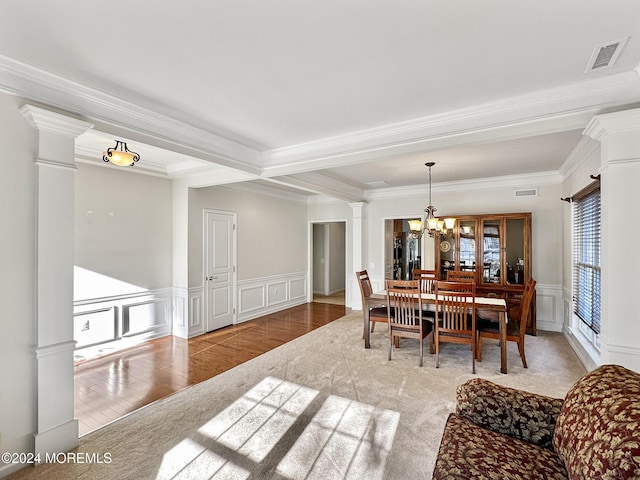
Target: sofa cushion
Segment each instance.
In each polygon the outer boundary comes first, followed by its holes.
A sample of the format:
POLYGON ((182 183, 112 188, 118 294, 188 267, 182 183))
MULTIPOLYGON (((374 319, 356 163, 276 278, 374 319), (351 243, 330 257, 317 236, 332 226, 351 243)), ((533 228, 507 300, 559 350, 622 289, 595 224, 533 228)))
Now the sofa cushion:
POLYGON ((568 393, 558 418, 553 440, 553 447, 564 462, 570 479, 640 479, 640 374, 616 365, 604 365, 589 373, 574 385, 568 393))
POLYGON ((545 480, 566 479, 566 473, 563 464, 552 450, 485 429, 460 415, 452 413, 448 418, 443 435, 432 479, 466 480, 473 479, 510 480, 523 479, 532 480, 536 479, 545 480))
POLYGON ((513 437, 545 447, 551 448, 556 419, 563 405, 563 400, 552 398, 502 386, 481 378, 475 378, 457 387, 456 394, 457 404, 456 413, 463 415, 478 425, 513 437))

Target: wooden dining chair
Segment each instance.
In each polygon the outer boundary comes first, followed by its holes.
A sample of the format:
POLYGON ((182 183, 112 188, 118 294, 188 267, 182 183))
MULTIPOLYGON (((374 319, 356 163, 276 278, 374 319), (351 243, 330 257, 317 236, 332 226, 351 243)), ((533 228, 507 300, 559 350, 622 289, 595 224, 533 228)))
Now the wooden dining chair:
POLYGON ((388 360, 391 360, 392 351, 395 339, 406 338, 418 339, 420 349, 419 366, 423 367, 424 347, 424 339, 431 333, 433 328, 432 324, 424 315, 419 280, 387 280, 386 284, 389 343, 388 360))
POLYGON ((436 358, 436 368, 440 367, 439 356, 441 343, 470 344, 472 356, 472 373, 475 374, 476 342, 475 283, 453 282, 438 281, 436 285, 436 312, 438 312, 438 319, 435 323, 435 331, 434 338, 436 358))
MULTIPOLYGON (((360 288, 362 302, 363 314, 366 307, 366 300, 373 292, 371 282, 366 269, 362 271, 356 272, 356 275, 360 288)), ((379 305, 369 306, 369 312, 371 328, 370 329, 373 333, 376 322, 382 322, 386 323, 388 320, 387 310, 386 305, 381 304, 379 305)))
POLYGON ((434 293, 435 287, 435 283, 437 280, 436 270, 413 269, 412 274, 412 280, 418 280, 420 283, 420 289, 422 293, 434 293))
POLYGON ((449 282, 467 282, 471 283, 475 282, 476 275, 475 271, 459 270, 447 270, 447 276, 446 280, 449 282))
MULTIPOLYGON (((530 311, 536 283, 535 279, 531 279, 527 281, 522 297, 518 314, 513 318, 508 318, 506 337, 507 341, 516 342, 524 368, 528 368, 525 355, 525 341, 526 325, 530 311)), ((482 361, 482 347, 484 338, 500 339, 499 323, 483 319, 479 319, 477 328, 478 340, 477 356, 478 361, 482 361)))

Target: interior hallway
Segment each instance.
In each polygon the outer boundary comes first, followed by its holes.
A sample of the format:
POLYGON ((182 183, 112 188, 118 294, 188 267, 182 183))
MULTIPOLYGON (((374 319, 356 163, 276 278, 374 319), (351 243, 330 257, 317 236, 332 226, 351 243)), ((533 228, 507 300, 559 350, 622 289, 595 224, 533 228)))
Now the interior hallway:
POLYGON ((206 380, 343 316, 351 311, 343 305, 312 302, 186 340, 181 338, 169 336, 147 342, 138 346, 100 358, 77 363, 75 367, 75 417, 80 422, 80 436, 84 435, 144 406, 189 386, 206 380))

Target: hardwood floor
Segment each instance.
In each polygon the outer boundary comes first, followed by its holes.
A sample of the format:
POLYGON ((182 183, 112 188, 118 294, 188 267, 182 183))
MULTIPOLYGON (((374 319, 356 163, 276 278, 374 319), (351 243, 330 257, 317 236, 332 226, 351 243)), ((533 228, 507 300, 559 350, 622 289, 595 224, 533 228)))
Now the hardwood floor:
POLYGON ((171 336, 160 338, 123 351, 100 358, 77 363, 75 367, 75 416, 80 422, 80 435, 84 435, 144 406, 194 384, 199 383, 343 316, 350 311, 346 306, 312 302, 186 340, 171 336))

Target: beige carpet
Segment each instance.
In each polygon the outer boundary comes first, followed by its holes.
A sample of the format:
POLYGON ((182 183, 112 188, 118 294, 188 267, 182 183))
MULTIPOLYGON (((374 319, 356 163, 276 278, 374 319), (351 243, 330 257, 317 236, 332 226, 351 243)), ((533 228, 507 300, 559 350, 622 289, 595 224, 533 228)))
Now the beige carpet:
MULTIPOLYGON (((424 367, 418 368, 418 341, 404 340, 391 361, 387 362, 387 341, 383 327, 372 334, 372 349, 363 349, 361 312, 354 312, 342 318, 231 370, 155 403, 81 439, 75 462, 28 467, 8 478, 85 479, 176 479, 180 478, 289 479, 331 479, 335 478, 404 480, 430 478, 446 417, 455 408, 455 387, 472 377, 470 352, 466 346, 446 345, 441 356, 441 368, 436 369, 434 356, 426 354, 424 367)), ((485 345, 483 362, 477 365, 477 375, 502 384, 556 397, 562 397, 571 385, 586 372, 561 334, 541 332, 538 337, 527 337, 528 369, 523 369, 515 345, 509 344, 509 375, 499 374, 499 347, 490 342, 485 345)))

